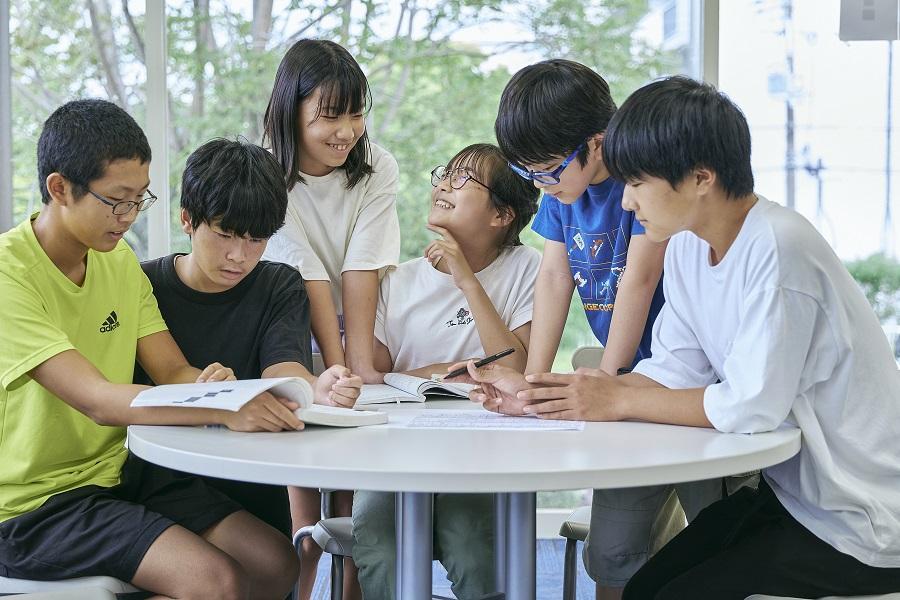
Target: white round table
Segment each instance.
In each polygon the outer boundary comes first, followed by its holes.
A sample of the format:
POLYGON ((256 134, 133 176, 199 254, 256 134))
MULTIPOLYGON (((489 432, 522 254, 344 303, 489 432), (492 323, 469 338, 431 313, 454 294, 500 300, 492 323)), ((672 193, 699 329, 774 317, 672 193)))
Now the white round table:
POLYGON ((582 431, 484 431, 405 428, 405 423, 422 410, 472 408, 468 401, 437 401, 419 405, 384 406, 391 416, 389 425, 344 429, 311 427, 301 432, 263 433, 238 433, 219 428, 163 426, 129 426, 128 441, 130 451, 150 462, 192 473, 249 482, 319 488, 388 491, 397 492, 398 598, 406 600, 431 597, 432 494, 489 492, 497 495, 497 546, 498 582, 509 600, 535 600, 535 491, 625 487, 709 479, 764 468, 785 461, 800 451, 800 431, 788 428, 755 435, 725 434, 708 429, 633 422, 587 423, 582 431))

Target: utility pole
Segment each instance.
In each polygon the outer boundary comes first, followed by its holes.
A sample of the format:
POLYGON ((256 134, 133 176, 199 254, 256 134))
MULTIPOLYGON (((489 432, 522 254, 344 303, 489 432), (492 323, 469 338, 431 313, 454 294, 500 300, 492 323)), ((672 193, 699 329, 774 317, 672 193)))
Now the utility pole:
POLYGON ((784 33, 786 45, 786 57, 787 69, 785 103, 786 107, 786 147, 785 160, 786 182, 786 206, 791 209, 795 209, 795 173, 796 169, 795 150, 795 133, 793 100, 794 84, 794 55, 792 22, 793 12, 792 0, 784 0, 783 8, 784 33))

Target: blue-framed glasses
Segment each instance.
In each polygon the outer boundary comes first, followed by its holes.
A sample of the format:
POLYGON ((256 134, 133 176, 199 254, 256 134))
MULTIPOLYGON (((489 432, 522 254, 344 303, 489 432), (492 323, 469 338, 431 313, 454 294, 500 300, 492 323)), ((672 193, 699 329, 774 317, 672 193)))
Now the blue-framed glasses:
POLYGON ((560 183, 560 176, 565 169, 586 146, 586 142, 582 142, 570 155, 566 157, 560 165, 552 171, 531 171, 518 166, 509 161, 508 165, 513 171, 526 180, 531 180, 550 185, 554 185, 560 183))

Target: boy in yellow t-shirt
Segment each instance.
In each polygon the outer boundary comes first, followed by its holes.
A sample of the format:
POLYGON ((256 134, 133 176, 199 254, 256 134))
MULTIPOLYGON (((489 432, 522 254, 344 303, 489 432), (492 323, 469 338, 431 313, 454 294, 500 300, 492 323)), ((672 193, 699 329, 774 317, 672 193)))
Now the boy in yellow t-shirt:
POLYGON ((167 330, 147 280, 130 248, 121 240, 139 213, 155 199, 148 189, 150 149, 142 130, 124 110, 102 100, 81 100, 59 107, 46 121, 37 147, 43 209, 0 239, 0 442, 0 576, 47 580, 106 574, 167 597, 284 598, 297 575, 298 563, 289 541, 195 477, 176 474, 135 458, 123 447, 128 424, 223 424, 234 430, 253 431, 262 420, 277 423, 276 429, 300 429, 302 425, 291 412, 297 406, 264 393, 235 413, 208 409, 130 408, 131 399, 146 386, 131 385, 135 359, 159 383, 176 383, 234 378, 230 370, 215 362, 202 372, 188 364, 167 330))

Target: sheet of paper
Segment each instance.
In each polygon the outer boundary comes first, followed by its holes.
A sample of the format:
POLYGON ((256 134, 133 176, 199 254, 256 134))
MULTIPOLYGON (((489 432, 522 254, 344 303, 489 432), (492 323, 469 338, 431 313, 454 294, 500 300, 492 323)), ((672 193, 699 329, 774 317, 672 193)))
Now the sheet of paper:
POLYGON ((454 410, 450 411, 432 410, 423 411, 406 423, 406 427, 414 428, 459 429, 482 430, 524 430, 528 431, 539 430, 559 431, 564 430, 575 430, 579 431, 584 429, 584 421, 552 420, 544 420, 533 417, 517 417, 501 415, 484 410, 454 410))

